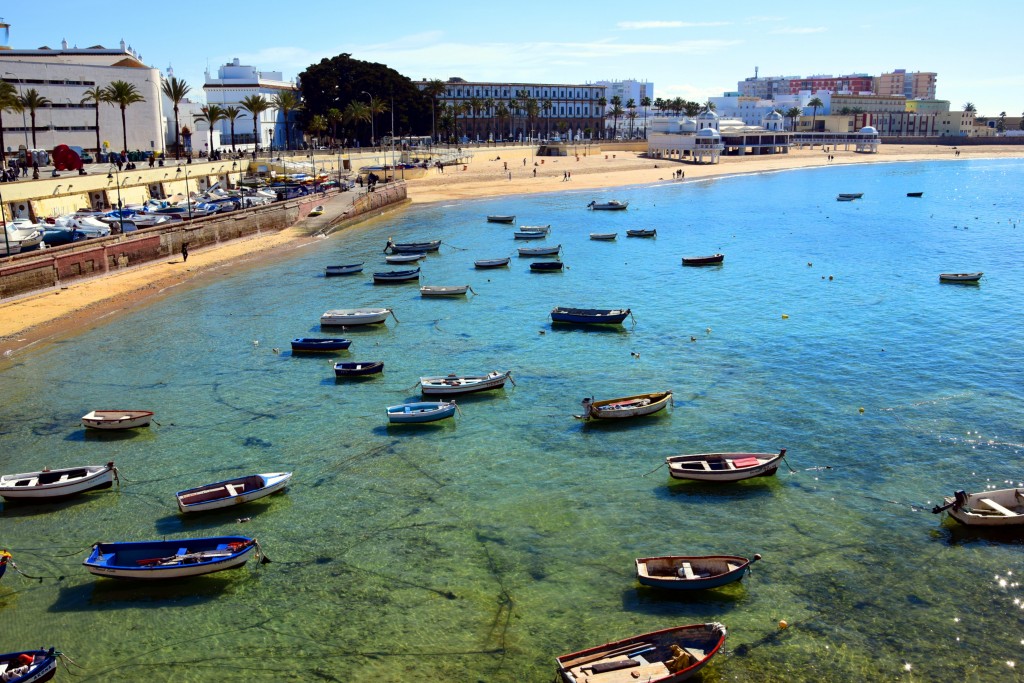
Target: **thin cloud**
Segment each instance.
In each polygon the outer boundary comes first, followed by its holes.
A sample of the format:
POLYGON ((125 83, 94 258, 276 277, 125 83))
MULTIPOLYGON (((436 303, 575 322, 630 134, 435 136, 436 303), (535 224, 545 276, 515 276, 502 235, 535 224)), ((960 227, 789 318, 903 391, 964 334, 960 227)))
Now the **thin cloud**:
POLYGON ((827 31, 827 28, 823 27, 790 27, 786 28, 782 28, 773 30, 769 33, 776 34, 799 35, 821 33, 827 31))
POLYGON ((694 22, 649 20, 651 21, 624 21, 616 23, 619 29, 629 30, 658 29, 665 28, 695 28, 729 26, 729 22, 694 22))

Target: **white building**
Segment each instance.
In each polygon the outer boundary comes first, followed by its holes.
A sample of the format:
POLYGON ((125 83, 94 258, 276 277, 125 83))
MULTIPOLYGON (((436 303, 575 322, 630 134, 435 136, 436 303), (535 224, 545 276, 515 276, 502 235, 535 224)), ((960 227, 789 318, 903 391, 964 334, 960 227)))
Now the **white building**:
POLYGON ((654 88, 651 82, 628 79, 617 81, 611 80, 607 81, 603 80, 596 81, 597 85, 604 87, 607 102, 606 113, 613 108, 611 101, 613 97, 619 96, 624 114, 615 121, 609 117, 606 121, 606 129, 614 127, 616 131, 608 133, 609 137, 618 136, 625 137, 643 135, 645 114, 649 116, 650 108, 645 112, 641 102, 648 97, 653 103, 654 97, 654 88), (635 118, 631 116, 627 104, 632 100, 635 106, 633 111, 635 118))
POLYGON ((765 99, 732 93, 719 97, 708 98, 715 106, 715 111, 723 118, 742 120, 746 125, 761 125, 765 117, 773 111, 777 111, 785 116, 790 109, 794 107, 801 110, 801 115, 811 116, 814 109, 807 104, 816 97, 822 101, 824 106, 817 109, 817 115, 827 114, 830 109, 832 93, 828 91, 813 92, 804 90, 796 94, 778 94, 772 99, 765 99))
MULTIPOLYGON (((216 79, 207 70, 204 87, 207 103, 227 107, 233 106, 243 111, 236 120, 234 142, 237 147, 251 151, 253 147, 253 117, 241 107, 242 100, 249 96, 259 95, 271 103, 277 94, 287 91, 298 93, 298 87, 294 81, 286 81, 280 71, 270 72, 258 71, 255 67, 241 64, 236 57, 231 63, 220 66, 216 79)), ((270 108, 259 116, 257 123, 258 137, 257 144, 262 148, 284 148, 286 140, 283 115, 275 108, 270 108)), ((230 147, 232 142, 230 121, 224 120, 216 124, 220 134, 219 146, 230 147)), ((289 115, 291 129, 289 135, 293 146, 303 138, 296 125, 294 113, 289 115)), ((192 146, 197 147, 195 139, 192 146)))
POLYGON ((658 117, 649 121, 648 134, 648 154, 653 158, 717 163, 721 155, 737 156, 775 154, 784 154, 788 152, 790 134, 783 131, 784 119, 778 112, 769 112, 758 125, 750 125, 741 120, 722 118, 712 110, 704 110, 695 118, 658 117))
MULTIPOLYGON (((161 79, 159 70, 145 65, 140 55, 122 40, 118 48, 108 48, 98 45, 84 48, 70 47, 65 39, 58 48, 14 49, 0 44, 0 78, 14 85, 21 95, 33 89, 52 103, 36 110, 35 148, 51 150, 57 145, 79 146, 95 154, 97 148, 96 104, 82 102, 85 91, 97 87, 105 88, 115 81, 124 81, 133 85, 144 100, 126 108, 127 147, 129 151, 163 152, 161 79)), ((124 147, 120 106, 114 104, 99 104, 100 151, 119 151, 124 147)), ((3 130, 6 151, 16 151, 19 147, 32 148, 31 114, 27 110, 24 115, 6 112, 3 130)), ((0 39, 6 32, 7 25, 0 24, 0 39)))

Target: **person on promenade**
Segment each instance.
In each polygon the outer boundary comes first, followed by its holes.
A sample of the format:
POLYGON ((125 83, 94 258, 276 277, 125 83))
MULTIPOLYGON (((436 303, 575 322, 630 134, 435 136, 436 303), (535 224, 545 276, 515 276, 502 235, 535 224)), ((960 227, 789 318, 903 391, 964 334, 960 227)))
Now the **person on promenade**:
POLYGON ((182 259, 183 257, 183 262, 187 262, 188 257, 189 253, 188 248, 188 244, 183 242, 181 249, 182 259))

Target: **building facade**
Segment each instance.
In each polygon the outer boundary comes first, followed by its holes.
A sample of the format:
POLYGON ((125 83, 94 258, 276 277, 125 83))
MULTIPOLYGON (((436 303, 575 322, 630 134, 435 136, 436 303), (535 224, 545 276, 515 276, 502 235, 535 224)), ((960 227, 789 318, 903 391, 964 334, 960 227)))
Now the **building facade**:
POLYGON ((869 93, 874 92, 874 78, 866 74, 852 74, 843 76, 817 75, 805 78, 801 77, 789 79, 789 94, 797 94, 801 91, 819 91, 824 90, 833 93, 869 93))
POLYGON ((288 136, 293 145, 303 137, 298 129, 294 113, 289 113, 289 121, 285 121, 282 112, 273 107, 260 114, 256 123, 257 139, 254 140, 254 124, 252 115, 243 109, 241 103, 246 97, 257 95, 272 103, 277 94, 284 92, 300 93, 296 82, 284 80, 282 72, 263 72, 250 65, 242 65, 236 57, 232 62, 219 67, 216 79, 212 78, 210 72, 206 71, 203 89, 208 104, 215 104, 222 107, 235 107, 243 111, 234 121, 234 138, 231 134, 231 123, 227 120, 219 121, 216 127, 220 140, 219 144, 228 147, 234 145, 246 150, 253 150, 254 143, 261 148, 283 148, 286 143, 285 125, 289 126, 288 136))
POLYGON ((934 100, 936 96, 936 88, 937 74, 933 72, 917 72, 909 73, 904 69, 897 69, 892 72, 883 74, 879 76, 873 92, 880 95, 901 95, 908 99, 934 100))
POLYGON ((30 112, 5 115, 3 131, 7 152, 28 148, 51 150, 58 145, 78 146, 90 152, 117 152, 123 150, 125 133, 127 138, 127 151, 164 152, 163 115, 160 71, 144 64, 140 55, 122 40, 118 48, 108 48, 98 45, 86 48, 71 47, 63 40, 59 48, 15 49, 0 45, 0 78, 12 84, 21 96, 32 89, 50 102, 35 110, 35 126, 33 131, 30 112), (144 100, 127 106, 125 113, 126 125, 123 131, 120 106, 114 104, 98 104, 100 145, 97 150, 97 104, 83 101, 86 91, 96 87, 105 88, 115 81, 123 81, 133 85, 144 100))

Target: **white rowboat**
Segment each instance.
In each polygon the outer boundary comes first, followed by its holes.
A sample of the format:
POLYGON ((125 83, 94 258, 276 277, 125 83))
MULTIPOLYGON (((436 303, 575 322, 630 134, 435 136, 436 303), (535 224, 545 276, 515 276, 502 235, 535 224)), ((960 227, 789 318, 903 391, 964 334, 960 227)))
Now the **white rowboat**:
POLYGON ((183 513, 204 511, 228 507, 256 500, 275 493, 285 488, 292 477, 292 472, 279 472, 251 475, 218 482, 178 492, 176 496, 179 509, 183 513))
POLYGON ((44 502, 66 498, 86 491, 111 487, 113 481, 117 476, 117 471, 112 461, 102 466, 88 466, 50 470, 46 469, 36 472, 6 475, 0 477, 0 495, 9 500, 44 502))
POLYGON ((951 517, 959 522, 970 526, 1003 527, 1024 525, 1024 488, 1011 488, 1009 489, 990 490, 969 494, 963 491, 958 491, 951 497, 944 497, 945 505, 934 508, 932 512, 939 513, 947 509, 951 517))
POLYGON ((81 423, 88 428, 111 430, 122 430, 149 426, 154 415, 153 411, 135 410, 94 410, 81 418, 81 423))
POLYGON ((446 376, 420 377, 421 394, 426 395, 454 395, 502 388, 507 380, 511 380, 515 384, 511 377, 511 371, 501 372, 494 371, 482 376, 459 376, 452 373, 446 376))
POLYGON ((423 286, 419 289, 422 297, 433 297, 456 296, 464 295, 472 289, 468 284, 461 286, 423 286))
POLYGON ((782 448, 779 453, 708 453, 672 456, 666 458, 670 476, 675 479, 700 481, 733 482, 763 476, 775 475, 787 450, 782 448))
POLYGON ((359 309, 336 309, 327 311, 321 316, 320 321, 321 326, 351 326, 383 323, 389 315, 393 315, 392 310, 388 308, 363 308, 359 309))

